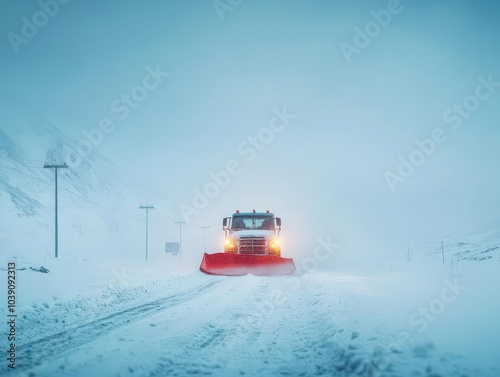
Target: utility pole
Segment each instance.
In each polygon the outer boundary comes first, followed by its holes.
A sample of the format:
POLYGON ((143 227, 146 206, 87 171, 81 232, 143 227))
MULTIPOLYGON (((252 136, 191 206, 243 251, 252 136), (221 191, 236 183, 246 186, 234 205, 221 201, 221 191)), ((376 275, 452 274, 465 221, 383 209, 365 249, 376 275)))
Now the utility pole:
POLYGON ((187 222, 183 221, 177 221, 176 224, 179 224, 180 233, 179 234, 179 257, 181 260, 182 250, 182 245, 181 241, 182 239, 181 234, 182 236, 181 228, 182 230, 182 224, 184 224, 187 222))
POLYGON ((141 205, 140 204, 139 209, 145 209, 146 211, 146 260, 148 260, 148 226, 149 220, 148 215, 149 209, 154 209, 154 207, 155 206, 146 204, 147 205, 141 205))
POLYGON ((209 227, 210 229, 210 226, 201 226, 201 229, 205 230, 204 231, 204 252, 206 252, 206 231, 209 227))
POLYGON ((55 258, 58 258, 58 169, 61 168, 68 168, 68 167, 66 163, 60 164, 49 164, 45 163, 43 168, 47 168, 54 169, 55 173, 55 258))

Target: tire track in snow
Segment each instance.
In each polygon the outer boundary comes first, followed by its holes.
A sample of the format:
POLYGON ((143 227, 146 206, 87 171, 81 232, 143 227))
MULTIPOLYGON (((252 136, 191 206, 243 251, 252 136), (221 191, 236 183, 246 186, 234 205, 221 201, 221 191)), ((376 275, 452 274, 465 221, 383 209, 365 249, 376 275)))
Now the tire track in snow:
POLYGON ((39 365, 52 358, 69 349, 74 348, 94 340, 104 335, 117 328, 127 325, 131 323, 151 316, 160 311, 179 305, 195 298, 202 294, 214 289, 223 281, 217 280, 200 287, 200 286, 183 293, 173 295, 159 299, 113 313, 87 323, 71 327, 61 332, 19 346, 17 350, 18 370, 27 370, 39 365))
MULTIPOLYGON (((257 298, 264 298, 267 294, 267 288, 271 278, 265 277, 245 276, 226 280, 231 284, 225 288, 230 288, 225 296, 221 297, 211 304, 216 306, 220 305, 220 309, 214 313, 210 313, 201 321, 173 337, 169 341, 177 345, 178 351, 163 352, 157 355, 154 365, 149 366, 143 374, 152 377, 160 377, 164 376, 181 377, 189 375, 206 375, 234 377, 233 370, 228 370, 229 358, 235 357, 235 353, 239 353, 238 346, 245 343, 252 343, 251 338, 253 334, 249 334, 245 329, 244 319, 248 313, 246 307, 257 298)), ((251 353, 244 355, 245 351, 241 348, 241 357, 245 359, 243 364, 250 362, 251 353)))

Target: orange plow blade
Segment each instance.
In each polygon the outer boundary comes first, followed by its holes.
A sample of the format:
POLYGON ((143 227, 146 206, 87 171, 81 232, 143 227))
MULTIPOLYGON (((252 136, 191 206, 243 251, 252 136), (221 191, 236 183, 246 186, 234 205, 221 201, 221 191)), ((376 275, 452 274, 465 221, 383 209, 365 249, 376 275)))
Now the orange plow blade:
POLYGON ((222 253, 209 254, 205 253, 199 269, 206 274, 232 276, 240 276, 250 274, 258 276, 269 276, 286 275, 292 273, 295 269, 295 265, 292 258, 284 258, 276 256, 258 255, 249 255, 222 253))

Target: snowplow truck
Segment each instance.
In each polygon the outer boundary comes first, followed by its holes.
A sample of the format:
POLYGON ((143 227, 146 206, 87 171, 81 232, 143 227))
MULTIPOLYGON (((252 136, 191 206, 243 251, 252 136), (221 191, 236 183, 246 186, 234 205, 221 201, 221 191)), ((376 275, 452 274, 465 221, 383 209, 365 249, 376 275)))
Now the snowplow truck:
POLYGON ((281 219, 268 211, 264 212, 253 212, 242 212, 236 211, 232 216, 223 219, 223 229, 225 233, 224 248, 224 253, 205 254, 200 269, 203 273, 219 275, 244 275, 248 274, 259 275, 282 275, 291 273, 296 269, 292 258, 281 258, 281 248, 279 240, 279 234, 281 230, 281 219))

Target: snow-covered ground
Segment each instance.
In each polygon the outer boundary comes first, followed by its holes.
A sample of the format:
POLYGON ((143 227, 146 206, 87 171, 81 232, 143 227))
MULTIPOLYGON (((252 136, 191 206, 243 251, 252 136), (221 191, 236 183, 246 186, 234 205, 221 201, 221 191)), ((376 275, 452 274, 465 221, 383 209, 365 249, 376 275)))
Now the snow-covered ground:
MULTIPOLYGON (((496 376, 500 374, 498 350, 500 344, 499 303, 500 231, 489 229, 474 234, 445 239, 442 250, 440 242, 410 246, 410 257, 405 249, 388 254, 385 267, 362 273, 339 269, 334 271, 316 270, 284 277, 214 277, 200 273, 195 264, 171 258, 125 265, 100 264, 78 259, 54 259, 32 260, 2 256, 0 279, 5 282, 7 261, 14 260, 17 265, 17 367, 10 375, 33 376, 182 376, 190 375, 251 376, 496 376), (50 273, 34 271, 43 265, 50 273)), ((7 296, 4 288, 0 296, 0 316, 7 318, 7 296)), ((4 359, 2 369, 6 371, 8 362, 4 359)))

